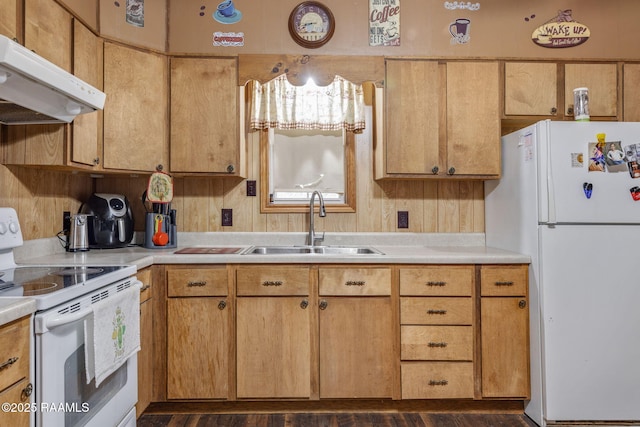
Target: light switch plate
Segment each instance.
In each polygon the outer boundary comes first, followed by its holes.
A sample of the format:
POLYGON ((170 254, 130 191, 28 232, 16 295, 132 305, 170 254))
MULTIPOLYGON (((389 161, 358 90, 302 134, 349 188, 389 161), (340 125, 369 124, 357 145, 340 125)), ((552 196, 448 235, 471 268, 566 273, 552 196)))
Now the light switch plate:
POLYGON ((397 216, 398 214, 398 222, 397 227, 400 228, 409 228, 409 215, 408 211, 398 211, 397 216))
POLYGON ((231 226, 233 225, 232 216, 232 209, 222 209, 222 226, 231 226))

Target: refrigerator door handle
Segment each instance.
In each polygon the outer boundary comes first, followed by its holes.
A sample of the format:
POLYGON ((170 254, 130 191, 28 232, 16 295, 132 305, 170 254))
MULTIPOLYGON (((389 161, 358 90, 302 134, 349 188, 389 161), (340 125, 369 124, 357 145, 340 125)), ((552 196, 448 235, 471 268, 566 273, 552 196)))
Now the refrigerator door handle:
POLYGON ((546 151, 546 163, 547 185, 548 207, 548 211, 547 224, 553 225, 557 223, 556 217, 556 213, 555 198, 553 177, 552 170, 552 161, 551 150, 549 146, 550 138, 550 127, 548 124, 545 128, 546 135, 545 135, 547 144, 546 151))

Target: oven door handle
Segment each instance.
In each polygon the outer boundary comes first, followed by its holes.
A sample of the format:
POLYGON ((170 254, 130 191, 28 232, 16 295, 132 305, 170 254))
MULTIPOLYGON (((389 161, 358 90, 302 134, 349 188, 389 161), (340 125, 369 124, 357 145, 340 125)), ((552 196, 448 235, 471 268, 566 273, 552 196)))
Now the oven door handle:
POLYGON ((78 321, 94 312, 92 308, 93 307, 89 307, 74 313, 70 314, 66 314, 62 316, 46 320, 45 325, 45 329, 51 330, 57 327, 61 326, 78 321))

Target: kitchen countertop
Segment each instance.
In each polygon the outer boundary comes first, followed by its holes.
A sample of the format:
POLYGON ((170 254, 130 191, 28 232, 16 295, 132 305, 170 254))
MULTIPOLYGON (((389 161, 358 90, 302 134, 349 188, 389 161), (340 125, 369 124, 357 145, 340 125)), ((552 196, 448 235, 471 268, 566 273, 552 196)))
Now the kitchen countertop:
POLYGON ((212 264, 235 263, 313 263, 420 264, 506 264, 529 263, 531 258, 527 255, 484 246, 484 234, 480 233, 328 233, 322 245, 349 246, 372 246, 384 254, 358 255, 293 254, 281 255, 243 255, 242 251, 254 246, 305 245, 306 233, 226 233, 180 233, 178 237, 178 247, 169 249, 148 249, 138 246, 116 249, 93 250, 77 253, 67 253, 61 247, 41 253, 34 247, 28 248, 33 241, 25 242, 24 247, 14 249, 17 263, 31 264, 135 264, 139 269, 155 264, 212 264), (205 248, 238 248, 238 253, 223 253, 175 254, 181 250, 194 247, 205 248))
POLYGON ((31 314, 35 311, 36 303, 34 299, 21 297, 5 297, 0 299, 0 326, 20 318, 31 314))

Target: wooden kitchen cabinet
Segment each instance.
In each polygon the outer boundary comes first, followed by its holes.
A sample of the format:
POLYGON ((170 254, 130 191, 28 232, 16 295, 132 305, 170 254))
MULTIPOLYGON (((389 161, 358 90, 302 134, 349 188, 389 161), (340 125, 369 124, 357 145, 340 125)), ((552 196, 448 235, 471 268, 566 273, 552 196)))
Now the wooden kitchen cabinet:
POLYGON ((104 46, 104 91, 107 95, 104 111, 104 158, 103 169, 153 172, 158 164, 168 165, 168 69, 166 56, 123 46, 105 41, 104 46))
POLYGON ((167 268, 167 399, 229 399, 229 365, 232 339, 232 317, 230 305, 228 301, 228 275, 226 267, 214 267, 183 266, 167 268))
POLYGON ((0 34, 1 34, 11 39, 19 39, 17 30, 18 18, 18 0, 0 0, 0 9, 3 11, 0 15, 0 34))
POLYGON ((624 114, 623 121, 640 121, 640 64, 636 63, 625 63, 623 66, 623 101, 624 99, 623 110, 624 114))
POLYGON ((356 267, 319 267, 319 338, 320 398, 392 398, 396 381, 394 343, 396 330, 393 326, 393 314, 391 298, 391 269, 387 267, 366 268, 356 267))
MULTIPOLYGON (((95 170, 101 168, 103 132, 103 111, 96 111, 91 113, 78 115, 71 124, 70 149, 67 150, 70 164, 79 168, 95 170)), ((103 89, 103 41, 77 20, 74 20, 73 57, 74 57, 73 68, 74 75, 98 89, 103 89)))
MULTIPOLYGON (((19 404, 29 403, 33 388, 29 378, 30 354, 30 320, 28 315, 24 317, 0 326, 0 372, 0 403, 19 404)), ((30 416, 29 411, 18 411, 14 412, 0 411, 0 425, 24 427, 29 426, 30 416)))
POLYGON ((287 267, 243 266, 237 269, 236 276, 237 309, 236 332, 237 364, 237 398, 310 398, 312 379, 312 334, 311 330, 312 316, 310 304, 310 268, 306 266, 287 267))
POLYGON ((573 120, 573 89, 586 86, 589 90, 589 111, 592 120, 615 120, 619 117, 618 100, 618 65, 614 63, 566 63, 544 62, 508 62, 504 63, 504 118, 525 117, 573 120))
POLYGON ((474 283, 475 271, 474 266, 467 266, 429 266, 416 268, 408 267, 400 269, 400 315, 401 377, 402 399, 474 398, 474 384, 474 283))
MULTIPOLYGON (((498 62, 462 61, 441 62, 426 60, 403 60, 387 59, 384 97, 384 107, 377 110, 385 113, 383 118, 377 112, 377 120, 385 124, 374 146, 375 166, 374 171, 376 179, 393 178, 429 178, 462 177, 476 179, 497 177, 500 173, 500 106, 499 91, 500 73, 498 62)), ((376 98, 382 95, 381 91, 376 91, 376 98)))
POLYGON ((173 173, 202 173, 244 176, 246 167, 246 157, 240 123, 240 100, 244 103, 244 96, 240 98, 237 80, 237 58, 185 58, 173 57, 171 61, 171 139, 170 168, 173 173))
POLYGON ((73 18, 63 7, 56 2, 48 0, 24 0, 24 12, 25 34, 24 46, 66 71, 72 72, 73 18))
POLYGON ((512 266, 496 266, 484 265, 480 267, 481 293, 481 316, 482 398, 528 398, 530 394, 529 355, 528 278, 528 269, 526 265, 512 266))
POLYGON ((154 354, 153 323, 152 284, 152 268, 148 267, 136 273, 137 279, 142 282, 142 286, 140 296, 140 340, 141 348, 138 354, 138 400, 136 404, 136 414, 138 418, 153 400, 154 364, 154 354))

